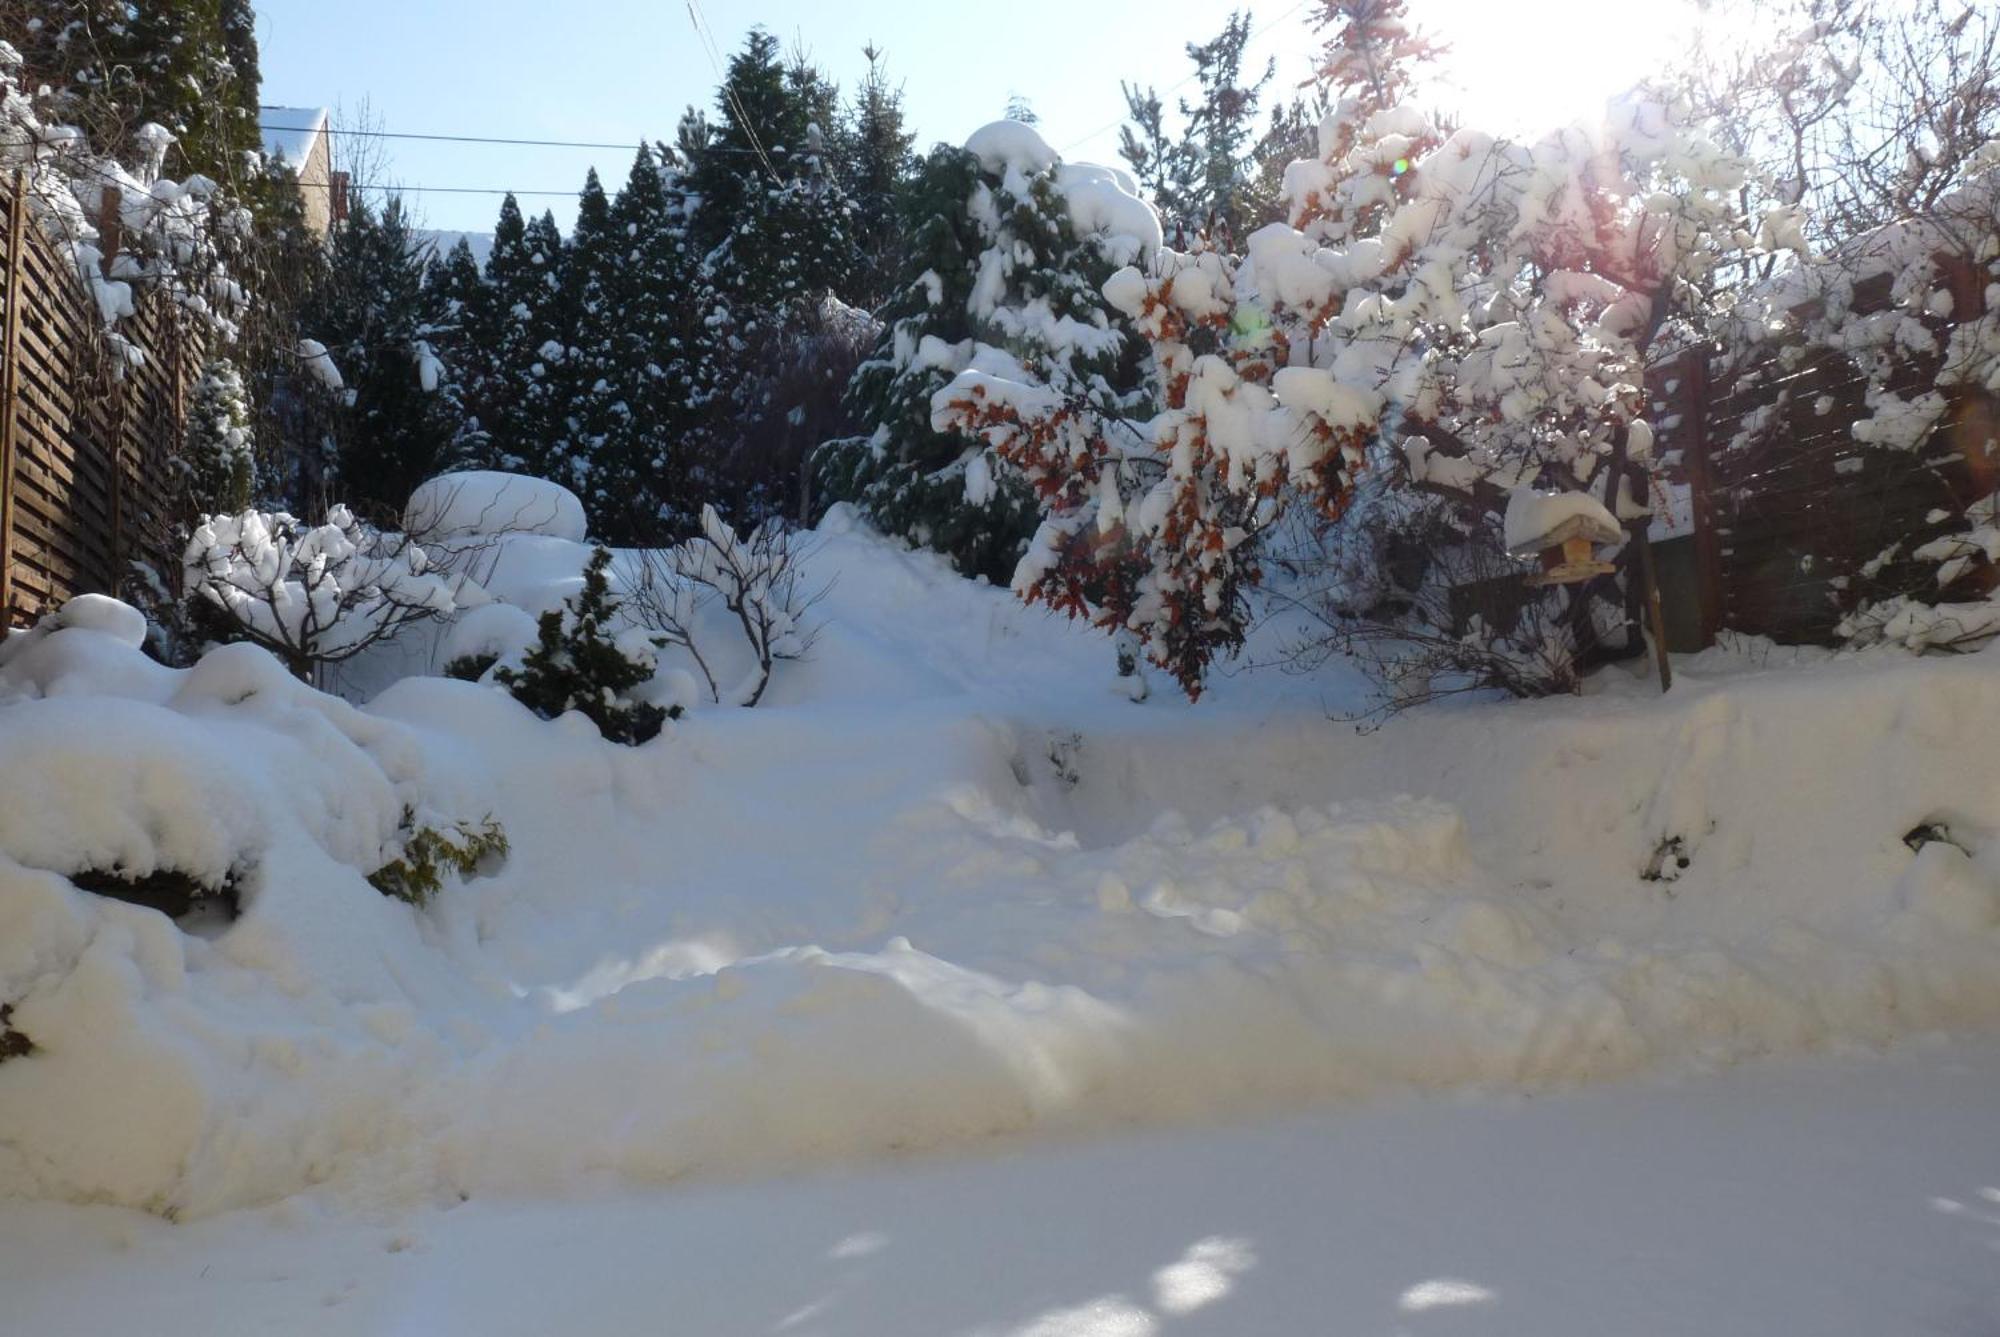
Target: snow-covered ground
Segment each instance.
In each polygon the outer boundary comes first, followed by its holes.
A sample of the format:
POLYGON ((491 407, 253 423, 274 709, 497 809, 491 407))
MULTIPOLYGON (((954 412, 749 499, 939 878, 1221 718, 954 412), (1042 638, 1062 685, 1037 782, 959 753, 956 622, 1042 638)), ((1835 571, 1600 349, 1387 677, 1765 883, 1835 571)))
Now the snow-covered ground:
POLYGON ((1989 1041, 1772 1063, 1690 1083, 1641 1082, 1540 1099, 1419 1100, 1224 1130, 1154 1134, 936 1163, 647 1194, 492 1200, 352 1216, 291 1204, 178 1226, 123 1209, 0 1204, 0 1333, 144 1332, 158 1337, 617 1334, 669 1333, 724 1337, 1289 1337, 1310 1333, 1572 1337, 1972 1336, 2000 1331, 2000 1161, 1993 1112, 2000 1104, 2000 1047, 1989 1041))
MULTIPOLYGON (((1555 1093, 2000 1022, 2000 659, 1714 653, 1684 662, 1664 700, 1641 672, 1602 675, 1580 700, 1436 707, 1363 733, 1326 715, 1359 700, 1350 677, 1239 674, 1194 707, 1163 691, 1137 705, 1115 692, 1106 641, 838 524, 817 538, 820 640, 755 709, 702 708, 637 750, 604 743, 580 717, 543 723, 492 687, 412 676, 357 707, 307 689, 243 645, 176 673, 142 659, 117 608, 89 607, 0 655, 0 999, 35 1052, 0 1062, 0 1195, 36 1201, 0 1212, 0 1331, 64 1331, 50 1316, 153 1298, 148 1320, 189 1330, 434 1331, 540 1331, 587 1300, 543 1281, 572 1267, 630 1270, 595 1303, 701 1316, 680 1330, 1025 1333, 1292 1332, 1333 1314, 1388 1332, 1463 1322, 1490 1331, 1675 1331, 1807 1331, 1980 1331, 1975 1262, 1997 1274, 1990 1128, 2000 1064, 1990 1043, 1730 1076, 1720 1084, 1555 1093), (364 880, 406 815, 503 822, 512 854, 419 911, 364 880), (234 879, 244 917, 185 931, 155 912, 77 892, 57 873, 114 866, 234 879), (587 1211, 534 1201, 586 1192, 587 1211)), ((586 549, 551 532, 511 539, 488 583, 535 611, 572 589, 586 549)), ((425 640, 373 668, 383 680, 444 652, 425 640)))

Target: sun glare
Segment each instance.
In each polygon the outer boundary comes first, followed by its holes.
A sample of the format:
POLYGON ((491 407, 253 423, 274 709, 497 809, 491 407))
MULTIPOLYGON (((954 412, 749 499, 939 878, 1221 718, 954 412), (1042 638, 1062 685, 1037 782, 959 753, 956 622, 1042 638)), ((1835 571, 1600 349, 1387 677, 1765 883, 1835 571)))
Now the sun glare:
POLYGON ((1506 134, 1533 135, 1597 113, 1606 101, 1657 72, 1684 49, 1699 30, 1718 21, 1689 0, 1665 0, 1654 5, 1608 7, 1599 0, 1532 0, 1527 4, 1501 5, 1485 0, 1434 0, 1411 8, 1428 29, 1448 34, 1451 46, 1437 97, 1468 123, 1506 134))

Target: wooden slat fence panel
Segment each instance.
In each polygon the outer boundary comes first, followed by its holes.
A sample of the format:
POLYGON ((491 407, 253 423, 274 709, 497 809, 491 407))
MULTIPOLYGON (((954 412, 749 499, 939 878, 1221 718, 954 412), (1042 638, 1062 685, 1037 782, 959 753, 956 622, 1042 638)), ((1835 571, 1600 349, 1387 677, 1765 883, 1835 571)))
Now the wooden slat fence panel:
POLYGON ((140 351, 139 364, 119 367, 96 308, 64 250, 50 243, 35 225, 18 180, 0 186, 0 316, 4 316, 4 345, 0 345, 0 625, 26 624, 79 592, 115 592, 132 561, 146 559, 171 575, 175 525, 175 469, 190 391, 202 361, 202 336, 161 293, 146 293, 118 333, 140 351))

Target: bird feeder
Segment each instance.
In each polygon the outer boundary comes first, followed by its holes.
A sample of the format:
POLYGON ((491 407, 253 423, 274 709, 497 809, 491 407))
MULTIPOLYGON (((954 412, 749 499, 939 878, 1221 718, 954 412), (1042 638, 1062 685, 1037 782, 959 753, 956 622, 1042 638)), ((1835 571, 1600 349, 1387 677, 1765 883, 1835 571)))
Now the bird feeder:
POLYGON ((1572 585, 1614 572, 1615 567, 1599 550, 1620 544, 1627 537, 1612 515, 1597 499, 1584 492, 1539 492, 1520 487, 1510 495, 1505 521, 1505 543, 1511 556, 1539 558, 1541 570, 1527 580, 1531 586, 1572 585))

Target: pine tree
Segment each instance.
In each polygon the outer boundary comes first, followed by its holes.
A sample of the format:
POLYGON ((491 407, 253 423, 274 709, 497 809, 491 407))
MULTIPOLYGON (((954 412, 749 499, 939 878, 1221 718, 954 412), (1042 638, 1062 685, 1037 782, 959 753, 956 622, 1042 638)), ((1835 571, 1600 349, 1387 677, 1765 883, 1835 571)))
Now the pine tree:
POLYGON ((961 571, 1002 581, 1009 579, 1036 523, 1036 500, 1016 473, 995 461, 976 438, 933 428, 933 395, 969 366, 1001 366, 1068 399, 1114 415, 1135 409, 1144 397, 1136 343, 1101 295, 1113 265, 1100 239, 1076 234, 1055 155, 1036 137, 1031 161, 1008 162, 946 147, 933 152, 912 195, 910 248, 898 291, 884 308, 881 340, 849 386, 850 410, 870 435, 828 443, 816 459, 822 502, 854 500, 880 529, 947 553, 961 571))

